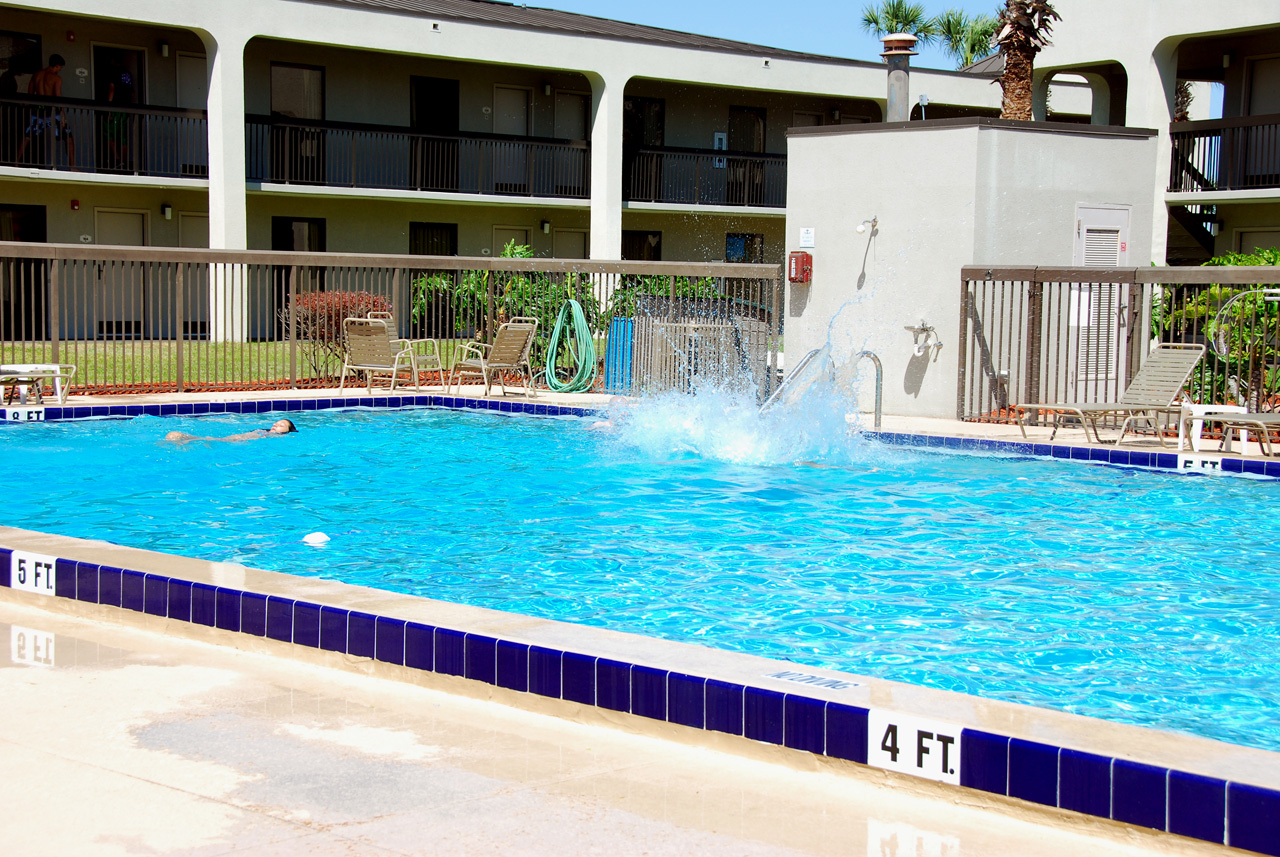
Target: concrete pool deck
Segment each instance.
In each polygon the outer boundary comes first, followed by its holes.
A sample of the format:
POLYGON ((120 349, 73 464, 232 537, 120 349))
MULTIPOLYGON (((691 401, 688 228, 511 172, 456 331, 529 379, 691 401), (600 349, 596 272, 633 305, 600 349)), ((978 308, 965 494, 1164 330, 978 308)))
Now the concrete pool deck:
POLYGON ((990 808, 979 795, 942 795, 924 782, 915 790, 867 768, 864 776, 792 767, 781 760, 752 759, 592 724, 577 723, 416 686, 186 639, 114 622, 56 614, 28 605, 0 602, 0 635, 10 643, 0 661, 0 717, 6 725, 0 757, 0 796, 7 853, 27 855, 259 855, 435 854, 862 855, 885 857, 1036 855, 1046 857, 1227 854, 1227 848, 1029 806, 990 808))

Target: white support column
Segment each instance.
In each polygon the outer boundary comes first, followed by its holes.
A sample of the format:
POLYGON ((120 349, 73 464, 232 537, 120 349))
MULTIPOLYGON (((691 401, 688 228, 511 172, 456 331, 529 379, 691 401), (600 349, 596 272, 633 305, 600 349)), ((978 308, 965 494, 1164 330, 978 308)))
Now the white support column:
POLYGON ((594 260, 620 260, 622 246, 622 211, 624 92, 626 79, 620 75, 607 78, 597 74, 587 74, 592 86, 593 112, 591 150, 590 258, 594 260))
POLYGON ((247 249, 247 228, 244 49, 247 38, 219 36, 216 40, 205 36, 209 68, 207 112, 209 156, 209 221, 210 247, 216 249, 247 249))
MULTIPOLYGON (((208 99, 207 104, 209 195, 209 246, 213 249, 247 250, 247 222, 244 49, 247 39, 236 36, 204 37, 209 65, 208 99)), ((244 342, 248 335, 247 298, 247 270, 240 264, 212 264, 209 273, 209 338, 216 342, 244 342)))
POLYGON ((1169 215, 1165 199, 1171 170, 1172 146, 1169 127, 1172 120, 1177 71, 1177 41, 1167 40, 1156 48, 1141 74, 1143 79, 1135 79, 1136 75, 1130 72, 1127 125, 1154 128, 1159 132, 1154 181, 1152 260, 1156 265, 1163 265, 1166 260, 1169 215))

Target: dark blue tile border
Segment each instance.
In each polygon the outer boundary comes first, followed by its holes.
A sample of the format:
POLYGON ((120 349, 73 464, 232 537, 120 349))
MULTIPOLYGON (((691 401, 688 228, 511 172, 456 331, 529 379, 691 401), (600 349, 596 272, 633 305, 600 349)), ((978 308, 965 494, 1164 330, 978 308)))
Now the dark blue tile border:
POLYGON ((1059 759, 1059 807, 1065 809, 1105 818, 1110 818, 1111 788, 1111 758, 1069 749, 1062 749, 1059 759))
POLYGON ((1228 846, 1271 855, 1280 855, 1280 792, 1232 782, 1227 787, 1227 814, 1228 846))
POLYGON ((751 687, 747 687, 744 692, 743 727, 745 737, 770 744, 784 744, 784 706, 785 695, 780 692, 751 687))
POLYGON ((1112 765, 1112 816, 1115 820, 1163 831, 1166 827, 1167 799, 1167 769, 1127 760, 1115 759, 1112 765))
MULTIPOLYGON (((1226 834, 1225 818, 1227 814, 1226 801, 1227 785, 1224 781, 1177 771, 1170 771, 1168 783, 1168 830, 1172 833, 1217 843, 1224 843, 1226 834)), ((1280 844, 1280 830, 1272 840, 1280 844)))
POLYGON ((1003 795, 1008 792, 1008 772, 1009 738, 968 728, 962 730, 961 741, 961 785, 980 790, 1003 795))
POLYGON ((1058 760, 1059 748, 1052 746, 1020 739, 1011 739, 1008 749, 1008 796, 1014 797, 1048 806, 1058 806, 1059 765, 1058 760))

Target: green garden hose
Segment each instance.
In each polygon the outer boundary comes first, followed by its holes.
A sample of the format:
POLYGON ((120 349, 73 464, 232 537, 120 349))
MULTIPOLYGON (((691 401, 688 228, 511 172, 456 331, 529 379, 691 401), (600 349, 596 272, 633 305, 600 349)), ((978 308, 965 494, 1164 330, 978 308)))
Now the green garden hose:
POLYGON ((581 306, 576 300, 571 299, 562 304, 548 346, 545 377, 547 385, 553 392, 576 393, 589 391, 594 384, 597 373, 597 362, 594 338, 581 306), (577 363, 576 371, 568 381, 559 381, 556 370, 556 358, 570 313, 573 319, 573 339, 566 340, 569 354, 577 363))

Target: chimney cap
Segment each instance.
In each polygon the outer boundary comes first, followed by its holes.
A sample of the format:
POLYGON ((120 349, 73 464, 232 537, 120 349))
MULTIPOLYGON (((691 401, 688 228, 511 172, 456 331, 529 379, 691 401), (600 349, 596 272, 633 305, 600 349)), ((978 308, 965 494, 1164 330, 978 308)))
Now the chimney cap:
POLYGON ((918 54, 913 49, 918 41, 917 37, 908 33, 900 33, 888 34, 881 39, 884 46, 884 51, 881 55, 882 57, 893 56, 913 56, 918 54))

